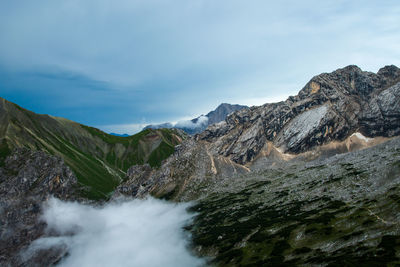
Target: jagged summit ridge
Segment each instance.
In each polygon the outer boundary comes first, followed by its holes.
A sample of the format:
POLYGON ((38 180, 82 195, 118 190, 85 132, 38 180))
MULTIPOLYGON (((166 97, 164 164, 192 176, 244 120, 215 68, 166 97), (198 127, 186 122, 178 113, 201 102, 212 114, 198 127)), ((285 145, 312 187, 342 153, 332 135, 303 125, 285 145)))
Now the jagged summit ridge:
POLYGON ((362 71, 359 67, 353 65, 328 73, 324 73, 314 77, 301 89, 298 95, 289 97, 286 101, 274 103, 239 111, 228 116, 225 122, 209 127, 196 138, 212 143, 217 154, 229 157, 236 162, 243 164, 252 161, 259 153, 267 141, 272 143, 286 152, 295 153, 304 152, 314 147, 336 140, 343 140, 353 133, 359 131, 364 135, 369 137, 378 136, 393 136, 399 134, 399 117, 395 110, 400 110, 399 103, 393 100, 398 99, 399 89, 400 70, 394 66, 388 66, 380 70, 378 74, 362 71))
POLYGON ((134 182, 121 185, 117 191, 121 190, 130 195, 142 196, 151 193, 158 196, 167 195, 171 198, 182 199, 192 199, 200 193, 196 190, 197 186, 212 180, 228 179, 245 174, 254 170, 265 169, 274 164, 297 158, 305 159, 346 152, 382 142, 386 138, 400 135, 400 70, 394 66, 386 66, 375 73, 362 71, 359 67, 352 65, 337 70, 331 73, 323 73, 312 78, 299 92, 297 96, 290 96, 287 100, 276 103, 271 103, 239 110, 228 115, 224 121, 211 125, 203 132, 184 142, 179 150, 157 171, 146 172, 145 177, 135 175, 134 181, 140 181, 140 187, 134 182))

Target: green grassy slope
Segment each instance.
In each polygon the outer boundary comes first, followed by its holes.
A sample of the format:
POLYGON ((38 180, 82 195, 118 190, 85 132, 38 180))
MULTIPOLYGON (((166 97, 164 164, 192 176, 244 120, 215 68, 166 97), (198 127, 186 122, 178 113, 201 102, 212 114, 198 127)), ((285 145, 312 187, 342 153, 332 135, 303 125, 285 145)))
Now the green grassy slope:
POLYGON ((106 197, 120 183, 129 167, 136 164, 148 163, 153 167, 160 166, 162 161, 174 152, 174 146, 180 143, 183 137, 181 133, 171 129, 165 129, 153 130, 149 129, 128 137, 120 137, 107 134, 98 129, 90 127, 62 118, 36 114, 4 99, 0 98, 0 167, 3 163, 5 158, 14 147, 25 147, 35 150, 42 150, 54 155, 60 155, 77 176, 80 183, 84 186, 87 196, 94 199, 106 197))

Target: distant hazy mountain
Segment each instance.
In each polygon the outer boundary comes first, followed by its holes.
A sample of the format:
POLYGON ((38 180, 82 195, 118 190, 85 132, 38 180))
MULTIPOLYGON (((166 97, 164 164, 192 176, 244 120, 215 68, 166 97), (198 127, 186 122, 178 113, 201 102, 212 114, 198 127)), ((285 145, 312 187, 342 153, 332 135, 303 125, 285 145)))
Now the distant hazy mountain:
POLYGON ((108 133, 111 135, 122 137, 128 137, 131 135, 127 134, 122 134, 112 133, 108 133))
POLYGON ((191 120, 184 121, 180 121, 174 125, 170 123, 166 123, 154 125, 149 125, 144 128, 145 129, 176 128, 180 129, 184 131, 189 134, 194 134, 199 133, 206 129, 209 125, 224 121, 227 116, 231 113, 235 111, 240 110, 244 108, 248 108, 247 106, 239 105, 235 104, 235 105, 224 103, 222 103, 214 110, 210 112, 206 115, 202 115, 198 117, 191 120))
POLYGON ((143 130, 148 129, 153 129, 168 128, 173 128, 174 126, 173 124, 169 123, 161 123, 163 124, 152 125, 148 125, 143 128, 143 130))
POLYGON ((240 110, 244 108, 248 108, 247 106, 241 105, 236 105, 238 104, 233 105, 225 103, 221 103, 214 111, 209 112, 206 116, 209 119, 208 124, 209 125, 217 123, 225 120, 226 117, 231 113, 235 111, 240 110))

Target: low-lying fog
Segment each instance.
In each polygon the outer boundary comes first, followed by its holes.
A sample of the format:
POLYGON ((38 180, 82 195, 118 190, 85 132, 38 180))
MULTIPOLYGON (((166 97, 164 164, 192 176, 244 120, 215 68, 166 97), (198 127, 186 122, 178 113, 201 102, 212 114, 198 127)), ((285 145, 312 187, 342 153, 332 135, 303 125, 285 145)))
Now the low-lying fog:
POLYGON ((47 204, 42 219, 48 224, 47 231, 57 233, 58 237, 44 237, 33 242, 26 253, 31 255, 39 250, 54 247, 66 246, 69 254, 57 266, 144 266, 148 267, 155 266, 196 266, 203 265, 204 261, 192 255, 187 247, 189 240, 188 234, 183 231, 183 227, 189 223, 193 216, 186 211, 188 204, 176 204, 150 198, 145 200, 124 200, 107 204, 101 207, 95 207, 78 203, 66 202, 53 198, 47 204))

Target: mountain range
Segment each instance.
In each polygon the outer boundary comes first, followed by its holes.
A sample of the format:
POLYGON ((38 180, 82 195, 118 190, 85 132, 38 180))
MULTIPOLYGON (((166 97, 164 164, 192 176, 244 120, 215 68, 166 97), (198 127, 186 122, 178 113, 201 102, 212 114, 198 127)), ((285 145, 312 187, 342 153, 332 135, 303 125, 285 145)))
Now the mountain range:
MULTIPOLYGON (((191 210, 197 217, 184 229, 192 235, 191 249, 197 255, 206 257, 212 266, 369 266, 394 265, 400 263, 400 197, 400 69, 395 66, 386 66, 375 73, 363 71, 357 66, 353 65, 313 77, 297 94, 284 101, 247 108, 242 107, 232 113, 230 104, 206 115, 208 128, 191 137, 179 129, 147 129, 133 136, 121 137, 106 134, 97 129, 79 124, 62 118, 36 114, 3 99, 0 103, 0 168, 1 222, 0 265, 53 265, 69 253, 63 249, 49 249, 22 259, 19 254, 34 238, 53 234, 44 232, 44 225, 38 221, 44 201, 52 194, 61 199, 97 204, 124 196, 141 198, 150 195, 172 201, 196 201, 191 210)), ((191 121, 192 125, 201 121, 200 117, 191 121)))
POLYGON ((208 126, 225 120, 228 115, 235 111, 248 108, 247 106, 239 105, 236 104, 234 105, 226 103, 222 103, 214 110, 205 115, 202 115, 198 117, 188 121, 181 121, 174 124, 170 123, 166 123, 154 125, 149 125, 143 128, 145 129, 149 129, 173 128, 180 129, 189 134, 192 135, 199 133, 205 130, 208 126))
POLYGON ((235 173, 245 173, 297 158, 309 160, 355 150, 381 142, 386 138, 399 135, 400 131, 400 70, 394 66, 388 66, 379 70, 377 74, 363 71, 356 66, 349 66, 331 73, 326 73, 313 77, 296 96, 291 96, 285 101, 240 110, 229 115, 226 120, 210 126, 206 130, 181 144, 179 151, 166 161, 160 170, 154 170, 150 176, 140 179, 149 184, 148 189, 142 184, 142 194, 153 193, 157 195, 169 194, 178 199, 184 198, 186 190, 197 191, 191 182, 199 180, 203 184, 208 180, 220 179, 222 177, 230 177, 235 173), (184 180, 190 177, 190 182, 184 180))
POLYGON ((128 170, 126 181, 119 185, 114 195, 143 197, 149 194, 157 197, 178 201, 198 200, 197 204, 191 209, 199 215, 188 228, 193 237, 193 250, 199 255, 208 257, 212 266, 379 266, 399 262, 400 233, 398 226, 400 219, 400 140, 397 136, 400 132, 400 70, 394 66, 383 67, 376 73, 366 72, 355 66, 349 66, 330 73, 326 73, 313 77, 296 96, 291 96, 285 101, 241 110, 229 115, 225 121, 210 126, 201 133, 184 141, 159 169, 153 170, 146 166, 134 166, 128 170))
POLYGON ((86 188, 89 198, 105 198, 122 181, 128 168, 135 164, 142 164, 147 162, 153 166, 159 166, 162 160, 174 152, 174 146, 182 141, 185 136, 183 132, 173 129, 147 130, 129 137, 120 137, 107 134, 95 128, 87 126, 62 118, 46 115, 36 114, 4 99, 0 98, 0 164, 4 164, 5 157, 15 148, 25 147, 31 150, 39 150, 62 157, 66 164, 75 172, 79 182, 86 188))

